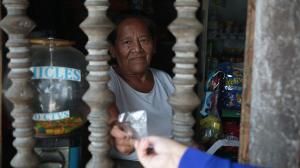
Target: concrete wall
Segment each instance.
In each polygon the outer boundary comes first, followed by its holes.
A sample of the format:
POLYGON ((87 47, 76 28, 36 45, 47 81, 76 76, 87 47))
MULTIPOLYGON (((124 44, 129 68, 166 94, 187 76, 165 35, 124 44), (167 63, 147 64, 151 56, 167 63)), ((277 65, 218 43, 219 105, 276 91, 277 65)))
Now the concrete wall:
POLYGON ((250 142, 249 151, 250 163, 274 167, 299 167, 300 139, 300 9, 300 0, 256 0, 256 17, 254 47, 254 57, 252 85, 251 120, 250 142))

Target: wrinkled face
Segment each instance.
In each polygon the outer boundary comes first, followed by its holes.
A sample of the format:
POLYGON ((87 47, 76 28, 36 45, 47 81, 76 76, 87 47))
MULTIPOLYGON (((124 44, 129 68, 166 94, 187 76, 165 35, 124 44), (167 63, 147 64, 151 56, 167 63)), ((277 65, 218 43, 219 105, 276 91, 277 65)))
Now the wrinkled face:
POLYGON ((145 73, 149 66, 154 50, 154 43, 152 38, 147 27, 144 22, 136 18, 128 18, 121 22, 117 29, 117 37, 115 43, 115 45, 111 47, 112 56, 116 58, 119 67, 122 73, 129 74, 138 74, 145 73))

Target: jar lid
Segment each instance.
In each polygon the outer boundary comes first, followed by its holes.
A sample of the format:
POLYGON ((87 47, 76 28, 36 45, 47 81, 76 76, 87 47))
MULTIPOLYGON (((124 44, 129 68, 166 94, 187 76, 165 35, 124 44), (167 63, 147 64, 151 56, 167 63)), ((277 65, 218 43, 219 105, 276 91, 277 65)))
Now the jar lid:
POLYGON ((75 42, 73 41, 65 40, 61 39, 49 38, 33 38, 35 39, 30 39, 30 43, 33 45, 46 45, 61 46, 71 46, 75 44, 75 42))

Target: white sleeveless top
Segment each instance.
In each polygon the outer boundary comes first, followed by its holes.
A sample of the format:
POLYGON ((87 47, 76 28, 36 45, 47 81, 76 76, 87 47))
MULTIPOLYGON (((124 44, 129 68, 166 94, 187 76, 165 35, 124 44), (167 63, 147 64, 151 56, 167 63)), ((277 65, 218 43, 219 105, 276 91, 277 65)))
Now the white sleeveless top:
MULTIPOLYGON (((152 68, 151 69, 154 79, 154 87, 150 92, 146 93, 140 92, 135 90, 128 84, 111 68, 109 72, 111 79, 108 83, 109 89, 114 93, 116 100, 116 104, 120 113, 127 112, 131 112, 141 110, 145 110, 147 114, 147 119, 148 135, 155 135, 167 137, 171 137, 172 125, 172 109, 169 103, 168 104, 168 99, 175 90, 171 77, 166 73, 162 71, 152 68)), ((137 157, 135 153, 128 155, 123 155, 114 151, 112 155, 120 159, 133 160, 137 160, 137 157)))

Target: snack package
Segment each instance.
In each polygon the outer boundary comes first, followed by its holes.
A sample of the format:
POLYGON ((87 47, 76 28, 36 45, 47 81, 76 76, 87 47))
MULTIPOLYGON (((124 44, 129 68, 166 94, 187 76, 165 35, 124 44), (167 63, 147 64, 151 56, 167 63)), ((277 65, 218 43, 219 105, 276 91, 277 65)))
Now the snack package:
POLYGON ((200 112, 200 118, 198 121, 198 127, 199 143, 203 144, 204 145, 210 145, 220 138, 222 134, 221 122, 218 108, 217 107, 219 96, 219 89, 220 84, 224 77, 224 73, 217 71, 219 72, 212 73, 212 74, 207 82, 206 88, 205 95, 200 112))
POLYGON ((201 115, 205 117, 206 116, 209 114, 212 114, 217 116, 218 118, 219 116, 219 111, 217 108, 218 101, 219 97, 219 88, 220 84, 224 77, 224 75, 222 72, 218 71, 218 72, 212 74, 207 82, 206 88, 205 91, 205 95, 200 112, 201 115))
POLYGON ((200 143, 203 144, 208 145, 212 144, 219 139, 222 133, 221 125, 221 121, 220 120, 217 116, 210 114, 204 118, 200 120, 200 143))
POLYGON ((219 68, 220 70, 225 73, 225 82, 221 92, 222 92, 221 101, 223 102, 222 109, 224 108, 227 109, 240 110, 241 108, 242 83, 243 77, 243 72, 239 65, 228 62, 225 62, 221 64, 220 63, 219 68))
POLYGON ((203 103, 202 108, 200 112, 201 115, 203 116, 207 116, 211 111, 213 103, 213 92, 209 91, 208 91, 206 92, 205 93, 205 97, 203 103))
MULTIPOLYGON (((239 123, 238 121, 234 121, 226 120, 227 121, 223 121, 223 127, 224 135, 224 139, 230 142, 239 142, 239 131, 240 131, 239 127, 239 123)), ((224 146, 222 149, 222 153, 227 154, 227 158, 231 160, 236 161, 238 153, 239 147, 240 146, 235 146, 232 145, 228 146, 224 146)))
POLYGON ((118 119, 121 124, 122 129, 123 128, 125 132, 129 133, 135 139, 139 139, 148 135, 147 126, 147 115, 145 110, 138 110, 140 111, 128 112, 124 112, 119 115, 118 119))

